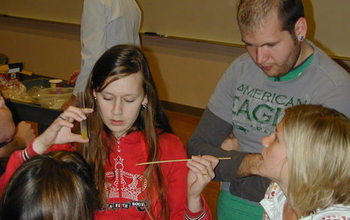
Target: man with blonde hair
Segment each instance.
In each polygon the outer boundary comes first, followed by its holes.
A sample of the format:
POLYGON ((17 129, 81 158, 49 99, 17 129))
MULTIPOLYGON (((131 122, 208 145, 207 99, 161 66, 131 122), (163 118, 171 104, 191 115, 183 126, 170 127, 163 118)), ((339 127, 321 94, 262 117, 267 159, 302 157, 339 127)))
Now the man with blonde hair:
POLYGON ((348 99, 350 92, 350 77, 348 73, 305 37, 307 33, 307 22, 304 16, 304 9, 301 0, 240 0, 238 4, 237 19, 241 33, 242 40, 246 46, 247 52, 235 60, 226 71, 219 82, 214 93, 211 98, 198 126, 188 143, 189 155, 213 155, 218 157, 227 156, 233 159, 226 161, 221 161, 215 171, 217 181, 226 181, 221 184, 221 190, 218 203, 218 219, 261 219, 264 211, 258 202, 262 199, 270 181, 258 176, 253 176, 261 161, 260 153, 263 147, 260 142, 261 138, 274 131, 276 125, 282 116, 283 110, 288 107, 301 104, 319 104, 336 109, 349 117, 350 113, 350 103, 348 99), (234 138, 238 140, 239 152, 236 145, 231 146, 221 145, 228 136, 233 133, 234 138))

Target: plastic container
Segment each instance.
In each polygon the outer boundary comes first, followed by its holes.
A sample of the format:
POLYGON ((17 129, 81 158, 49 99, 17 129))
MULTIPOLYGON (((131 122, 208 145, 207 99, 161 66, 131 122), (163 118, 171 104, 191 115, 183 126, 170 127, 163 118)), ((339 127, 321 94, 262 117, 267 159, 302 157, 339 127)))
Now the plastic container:
POLYGON ((58 88, 44 88, 39 90, 37 94, 38 94, 37 97, 40 105, 45 108, 56 109, 61 109, 62 107, 70 98, 72 96, 73 88, 66 88, 60 87, 58 88))

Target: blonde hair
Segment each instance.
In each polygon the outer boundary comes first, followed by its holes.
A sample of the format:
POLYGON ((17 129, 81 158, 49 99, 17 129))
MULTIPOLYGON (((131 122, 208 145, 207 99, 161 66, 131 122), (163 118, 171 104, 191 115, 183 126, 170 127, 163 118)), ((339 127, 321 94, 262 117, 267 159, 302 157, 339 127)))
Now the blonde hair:
POLYGON ((300 17, 304 17, 304 8, 301 0, 239 0, 237 8, 237 21, 242 33, 243 32, 248 33, 252 33, 257 30, 263 27, 265 21, 266 15, 276 12, 281 22, 281 30, 285 30, 291 33, 294 33, 294 27, 296 23, 300 17))
POLYGON ((283 121, 284 125, 283 133, 287 150, 287 157, 289 169, 288 200, 294 208, 303 216, 307 216, 319 209, 324 209, 335 204, 339 204, 350 205, 350 161, 349 157, 350 153, 350 121, 342 114, 335 110, 324 107, 320 105, 300 105, 286 109, 283 121))

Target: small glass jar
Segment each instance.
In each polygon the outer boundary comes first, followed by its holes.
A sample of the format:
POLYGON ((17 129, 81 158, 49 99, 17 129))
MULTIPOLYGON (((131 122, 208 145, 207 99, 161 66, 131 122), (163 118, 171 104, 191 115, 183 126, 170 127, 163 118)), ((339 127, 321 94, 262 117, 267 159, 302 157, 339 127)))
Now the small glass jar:
POLYGON ((62 84, 63 80, 59 79, 51 79, 50 81, 49 79, 50 87, 53 88, 58 88, 62 87, 62 84))

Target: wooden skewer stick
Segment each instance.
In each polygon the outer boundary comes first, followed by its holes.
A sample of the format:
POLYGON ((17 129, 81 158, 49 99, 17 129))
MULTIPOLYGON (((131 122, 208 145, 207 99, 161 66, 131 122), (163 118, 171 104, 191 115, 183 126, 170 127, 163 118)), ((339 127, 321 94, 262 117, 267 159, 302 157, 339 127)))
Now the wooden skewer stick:
MULTIPOLYGON (((159 161, 147 162, 135 164, 138 165, 142 165, 155 164, 162 163, 177 162, 186 162, 192 160, 190 159, 180 159, 176 160, 169 160, 159 161)), ((232 158, 230 157, 220 157, 222 158, 218 158, 216 159, 223 160, 228 160, 232 158)))

